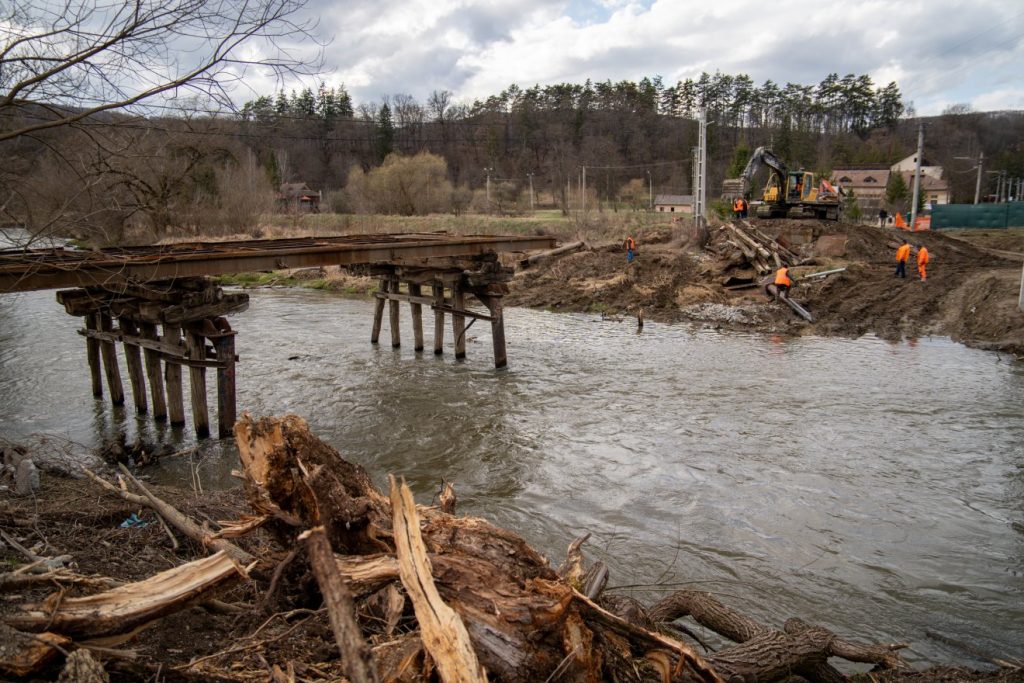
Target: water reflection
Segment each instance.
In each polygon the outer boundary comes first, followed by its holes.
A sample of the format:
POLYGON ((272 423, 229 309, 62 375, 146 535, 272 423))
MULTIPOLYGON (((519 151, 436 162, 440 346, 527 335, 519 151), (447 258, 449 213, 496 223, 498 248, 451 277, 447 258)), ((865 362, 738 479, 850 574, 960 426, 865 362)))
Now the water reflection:
MULTIPOLYGON (((1020 655, 1015 635, 1024 621, 1020 582, 1024 537, 1024 366, 939 339, 894 344, 876 339, 820 339, 731 334, 651 323, 638 335, 633 321, 602 322, 590 317, 511 309, 507 321, 511 369, 493 372, 488 328, 472 327, 466 363, 400 348, 368 345, 371 304, 305 291, 254 291, 251 308, 231 322, 239 333, 239 407, 256 415, 296 412, 343 455, 366 466, 380 484, 388 472, 406 476, 422 502, 433 496, 443 476, 456 482, 463 513, 481 515, 519 532, 557 561, 577 534, 592 531, 591 551, 609 563, 615 583, 700 581, 772 624, 797 613, 854 637, 913 642, 917 661, 963 661, 963 655, 923 636, 926 628, 946 633, 989 651, 1020 655)), ((0 424, 8 439, 32 432, 56 432, 90 447, 117 433, 190 444, 192 427, 172 429, 91 398, 83 342, 70 319, 46 292, 0 298, 0 424)), ((235 454, 230 442, 206 441, 196 459, 164 462, 152 475, 188 483, 196 466, 204 487, 231 485, 235 454)), ((425 316, 425 336, 432 337, 432 316, 425 316)), ((656 590, 637 588, 638 597, 654 597, 656 590)))

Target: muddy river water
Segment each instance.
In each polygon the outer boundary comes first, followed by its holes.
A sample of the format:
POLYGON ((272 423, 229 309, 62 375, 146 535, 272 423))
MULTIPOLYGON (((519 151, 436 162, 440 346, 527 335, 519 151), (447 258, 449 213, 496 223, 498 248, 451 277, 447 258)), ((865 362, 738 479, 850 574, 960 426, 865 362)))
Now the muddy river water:
MULTIPOLYGON (((483 516, 520 533, 557 563, 573 537, 590 530, 589 554, 610 564, 613 585, 658 584, 662 587, 622 588, 647 601, 676 585, 712 591, 754 616, 776 624, 795 614, 855 637, 914 643, 908 657, 916 663, 982 663, 927 636, 926 630, 944 634, 996 655, 1024 656, 1024 364, 937 338, 894 344, 875 339, 776 338, 652 324, 638 335, 631 323, 598 322, 591 316, 513 309, 507 315, 510 370, 493 371, 488 326, 470 327, 467 361, 368 344, 372 304, 318 291, 253 291, 250 310, 231 319, 239 334, 239 408, 260 415, 298 413, 347 458, 364 464, 380 484, 389 472, 406 476, 421 502, 428 502, 443 476, 456 482, 461 513, 483 516)), ((12 440, 46 432, 91 448, 119 430, 187 445, 195 441, 189 427, 173 431, 91 398, 79 321, 63 313, 50 292, 0 296, 0 436, 12 440)), ((205 486, 232 485, 233 444, 212 440, 204 442, 197 468, 205 486)), ((155 478, 188 481, 189 464, 181 459, 149 470, 155 478)), ((425 316, 428 341, 433 317, 425 316)))

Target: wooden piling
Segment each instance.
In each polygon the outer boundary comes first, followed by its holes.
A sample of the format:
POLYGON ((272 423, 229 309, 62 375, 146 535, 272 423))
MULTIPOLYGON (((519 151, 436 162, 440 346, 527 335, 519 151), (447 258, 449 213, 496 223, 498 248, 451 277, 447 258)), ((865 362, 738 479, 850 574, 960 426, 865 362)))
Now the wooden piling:
POLYGON ((503 310, 502 297, 498 296, 488 296, 485 301, 492 317, 491 326, 495 368, 503 368, 507 366, 507 357, 503 319, 503 310))
MULTIPOLYGON (((439 355, 443 354, 443 346, 445 318, 444 311, 435 307, 434 320, 434 354, 439 355)), ((434 306, 444 306, 444 285, 435 284, 432 287, 434 306)))
MULTIPOLYGON (((102 385, 100 351, 100 344, 99 340, 92 337, 86 338, 88 364, 90 371, 92 390, 93 397, 102 397, 103 394, 102 385)), ((84 316, 86 329, 92 331, 97 331, 99 326, 97 313, 89 313, 84 316)))
MULTIPOLYGON (((414 336, 414 351, 418 352, 422 352, 424 347, 424 340, 422 318, 422 304, 413 301, 410 305, 414 336)), ((409 295, 417 297, 422 295, 421 284, 409 283, 409 295)))
MULTIPOLYGON (((389 302, 389 320, 391 332, 392 348, 398 348, 401 346, 399 321, 400 309, 400 301, 391 299, 389 302)), ((399 293, 399 282, 398 278, 393 276, 390 280, 390 291, 395 294, 399 293)))
MULTIPOLYGON (((124 394, 117 360, 116 347, 113 341, 101 340, 100 349, 109 391, 110 391, 112 405, 119 406, 124 404, 124 394)), ((108 312, 97 313, 100 332, 113 332, 112 320, 108 312)))
MULTIPOLYGON (((168 360, 165 369, 165 375, 170 423, 174 425, 180 425, 185 423, 183 396, 182 365, 168 360)), ((164 324, 163 329, 163 341, 179 347, 182 342, 182 334, 180 326, 164 324)))
MULTIPOLYGON (((466 355, 465 346, 465 316, 454 313, 452 315, 452 323, 453 333, 455 340, 455 358, 458 360, 464 359, 466 355)), ((453 309, 460 311, 465 310, 465 295, 460 286, 456 284, 452 286, 453 296, 453 309)))
POLYGON ((221 335, 212 339, 216 352, 217 359, 222 365, 217 366, 218 430, 219 438, 228 438, 232 436, 237 416, 236 409, 235 332, 226 332, 221 335))
MULTIPOLYGON (((189 366, 191 404, 195 431, 198 438, 205 438, 209 436, 209 420, 206 393, 205 368, 201 367, 189 366)), ((185 336, 187 354, 188 360, 206 361, 205 344, 205 338, 201 335, 192 331, 186 331, 185 336)))
MULTIPOLYGON (((377 345, 382 324, 385 299, 381 298, 375 298, 375 304, 373 326, 371 334, 371 343, 377 345)), ((379 282, 379 292, 386 293, 389 291, 389 280, 382 278, 379 282)))
MULTIPOLYGON (((139 346, 125 342, 123 346, 133 397, 134 405, 138 414, 146 414, 148 410, 142 360, 142 353, 139 346)), ((119 325, 125 336, 139 337, 139 331, 137 325, 127 317, 122 316, 118 318, 119 325)))
MULTIPOLYGON (((163 378, 161 374, 160 353, 156 350, 147 348, 143 350, 146 374, 148 380, 153 407, 153 418, 158 421, 164 421, 167 417, 167 409, 163 378)), ((151 341, 159 341, 156 324, 143 322, 140 325, 140 336, 151 341)))

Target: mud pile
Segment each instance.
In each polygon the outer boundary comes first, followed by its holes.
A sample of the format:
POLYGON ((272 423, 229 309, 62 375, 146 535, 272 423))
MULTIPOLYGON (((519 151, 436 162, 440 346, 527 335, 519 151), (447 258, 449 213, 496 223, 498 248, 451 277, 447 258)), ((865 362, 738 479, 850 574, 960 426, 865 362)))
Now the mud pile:
POLYGON ((637 259, 629 265, 620 244, 598 246, 523 272, 513 281, 507 303, 556 310, 630 314, 642 308, 647 318, 667 322, 687 320, 726 327, 788 333, 854 336, 871 333, 890 339, 941 334, 977 347, 1024 353, 1024 316, 1017 308, 1021 262, 1012 252, 1024 251, 1024 236, 1008 234, 1000 238, 998 251, 937 232, 907 232, 864 225, 808 220, 750 221, 751 226, 800 258, 791 273, 798 279, 791 296, 814 314, 814 324, 796 318, 788 308, 769 302, 757 282, 765 276, 764 268, 745 260, 733 244, 731 231, 723 227, 712 228, 708 246, 699 249, 683 236, 656 242, 639 239, 637 259), (904 237, 914 246, 906 280, 894 278, 896 248, 904 237), (913 262, 918 246, 924 244, 931 254, 927 282, 920 281, 913 262), (844 267, 847 271, 824 278, 799 281, 804 275, 844 267), (735 307, 743 314, 721 313, 721 307, 735 307))

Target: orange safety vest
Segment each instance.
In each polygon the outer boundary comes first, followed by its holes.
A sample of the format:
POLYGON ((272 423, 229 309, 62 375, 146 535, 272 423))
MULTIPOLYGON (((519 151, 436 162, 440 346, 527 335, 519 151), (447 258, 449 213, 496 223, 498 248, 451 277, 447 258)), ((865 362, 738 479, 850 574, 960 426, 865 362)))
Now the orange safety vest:
POLYGON ((635 250, 635 240, 631 237, 627 237, 625 244, 626 249, 631 251, 635 250))
POLYGON ((736 212, 741 212, 743 208, 743 200, 740 198, 735 198, 733 206, 733 210, 736 212))
POLYGON ((777 271, 774 284, 778 286, 783 285, 788 287, 792 284, 791 280, 788 275, 788 268, 784 267, 777 271))
POLYGON ((909 244, 902 244, 898 249, 896 253, 896 260, 899 262, 905 262, 909 259, 910 253, 910 248, 909 244))
POLYGON ((929 261, 929 255, 927 250, 923 245, 919 250, 917 256, 917 264, 920 265, 927 264, 929 261))

